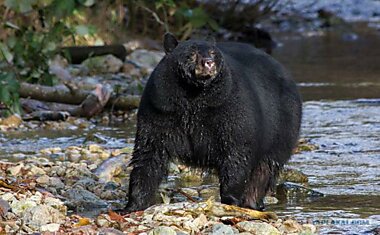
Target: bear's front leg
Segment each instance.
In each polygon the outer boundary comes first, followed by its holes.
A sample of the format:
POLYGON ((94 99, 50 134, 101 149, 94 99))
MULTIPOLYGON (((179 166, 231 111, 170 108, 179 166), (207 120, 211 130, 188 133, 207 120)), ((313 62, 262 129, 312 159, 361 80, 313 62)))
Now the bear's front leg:
POLYGON ((145 146, 141 149, 138 145, 135 149, 132 160, 133 169, 130 176, 129 192, 128 203, 125 209, 126 212, 138 211, 143 210, 147 208, 155 203, 155 195, 160 184, 163 178, 167 176, 168 170, 168 157, 165 150, 158 150, 161 149, 151 146, 145 146))
POLYGON ((222 203, 231 205, 242 206, 244 200, 244 196, 247 189, 248 182, 250 177, 251 167, 247 157, 236 153, 234 154, 229 154, 223 157, 224 159, 219 167, 220 194, 222 203))

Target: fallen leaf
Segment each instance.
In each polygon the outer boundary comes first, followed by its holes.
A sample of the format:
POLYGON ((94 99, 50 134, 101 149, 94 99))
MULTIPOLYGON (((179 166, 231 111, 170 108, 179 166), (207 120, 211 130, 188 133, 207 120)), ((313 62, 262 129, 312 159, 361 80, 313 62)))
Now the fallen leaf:
POLYGON ((17 187, 13 186, 2 180, 0 180, 0 187, 3 187, 9 189, 14 190, 14 191, 18 189, 17 187))
POLYGON ((125 220, 123 216, 115 212, 110 210, 108 213, 110 217, 111 220, 119 222, 125 222, 125 220))
POLYGON ((90 222, 89 218, 88 218, 82 217, 84 218, 80 218, 77 224, 73 225, 76 227, 85 226, 90 224, 90 222))

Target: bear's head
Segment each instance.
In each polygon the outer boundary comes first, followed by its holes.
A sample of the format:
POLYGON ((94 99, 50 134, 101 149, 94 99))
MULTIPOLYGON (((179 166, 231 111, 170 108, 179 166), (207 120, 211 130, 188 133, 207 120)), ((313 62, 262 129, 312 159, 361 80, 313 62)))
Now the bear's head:
POLYGON ((206 41, 198 41, 194 40, 184 41, 179 43, 175 37, 171 33, 166 33, 164 39, 164 46, 166 57, 175 61, 175 70, 179 73, 179 77, 189 83, 197 87, 204 87, 212 83, 217 77, 223 67, 223 57, 221 51, 216 47, 214 43, 210 43, 206 41))

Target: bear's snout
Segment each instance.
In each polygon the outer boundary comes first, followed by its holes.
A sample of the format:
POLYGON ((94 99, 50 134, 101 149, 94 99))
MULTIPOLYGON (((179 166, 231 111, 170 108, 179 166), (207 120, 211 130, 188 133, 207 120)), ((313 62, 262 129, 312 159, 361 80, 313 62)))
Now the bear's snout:
POLYGON ((209 70, 212 70, 215 65, 215 63, 213 59, 211 58, 203 58, 201 64, 202 62, 202 66, 209 70))
POLYGON ((216 65, 216 63, 214 59, 210 57, 206 57, 200 56, 197 59, 197 65, 196 63, 195 73, 197 77, 201 79, 214 78, 217 72, 216 65))

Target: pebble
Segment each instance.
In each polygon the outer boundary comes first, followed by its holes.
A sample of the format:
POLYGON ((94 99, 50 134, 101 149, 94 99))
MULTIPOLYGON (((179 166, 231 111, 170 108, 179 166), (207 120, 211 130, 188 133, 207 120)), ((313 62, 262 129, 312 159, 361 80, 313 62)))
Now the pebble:
POLYGON ((22 218, 26 225, 30 226, 31 228, 38 229, 43 225, 46 225, 52 223, 56 223, 60 224, 64 223, 65 219, 65 215, 63 214, 58 210, 52 207, 45 205, 38 205, 31 208, 26 209, 24 214, 22 218))
POLYGON ((78 153, 72 153, 68 154, 68 160, 71 162, 77 163, 82 159, 82 155, 78 153))
MULTIPOLYGON (((125 235, 125 233, 121 232, 122 231, 112 228, 100 228, 98 233, 96 234, 111 235, 125 235)), ((144 234, 142 233, 138 234, 140 235, 144 234)))
POLYGON ((62 189, 66 186, 65 185, 59 177, 50 177, 49 179, 49 183, 50 185, 55 187, 57 189, 62 189))
POLYGON ((13 167, 8 168, 8 172, 13 176, 16 176, 20 174, 21 170, 24 166, 24 163, 23 165, 22 163, 18 165, 13 167))
POLYGON ((267 235, 280 235, 280 232, 276 228, 269 224, 261 222, 245 221, 241 222, 239 222, 236 226, 236 228, 240 231, 245 232, 249 232, 254 234, 267 235))
POLYGON ((43 169, 34 165, 31 165, 29 169, 29 170, 28 174, 31 175, 35 176, 38 175, 45 175, 46 173, 43 169))
POLYGON ((52 223, 44 225, 43 224, 40 228, 40 231, 45 232, 57 232, 59 230, 60 226, 60 224, 56 223, 52 223))
POLYGON ((219 194, 219 188, 217 187, 206 187, 208 188, 204 188, 199 191, 199 196, 204 199, 207 199, 211 197, 212 196, 217 196, 218 198, 219 194))
POLYGON ((164 226, 160 226, 156 228, 155 228, 148 233, 148 235, 175 235, 177 234, 175 230, 170 227, 164 226))
POLYGON ((271 205, 276 204, 280 201, 275 197, 271 196, 266 196, 264 199, 264 204, 267 205, 271 205))
POLYGON ((225 225, 221 223, 220 223, 213 225, 213 226, 211 235, 233 235, 235 234, 234 231, 231 226, 225 225))
POLYGON ((194 197, 199 197, 199 194, 197 190, 190 188, 182 188, 181 190, 186 194, 189 196, 194 197))
POLYGON ((102 214, 98 216, 95 221, 96 224, 101 227, 110 227, 112 219, 111 221, 111 217, 110 219, 109 215, 106 214, 102 214))
POLYGON ((39 176, 36 180, 37 183, 41 185, 47 185, 50 181, 50 177, 46 175, 41 175, 43 176, 39 176))
POLYGON ((14 213, 19 216, 20 216, 29 208, 36 207, 37 205, 37 203, 36 202, 31 200, 27 198, 25 199, 17 200, 13 200, 10 205, 13 213, 14 213))

